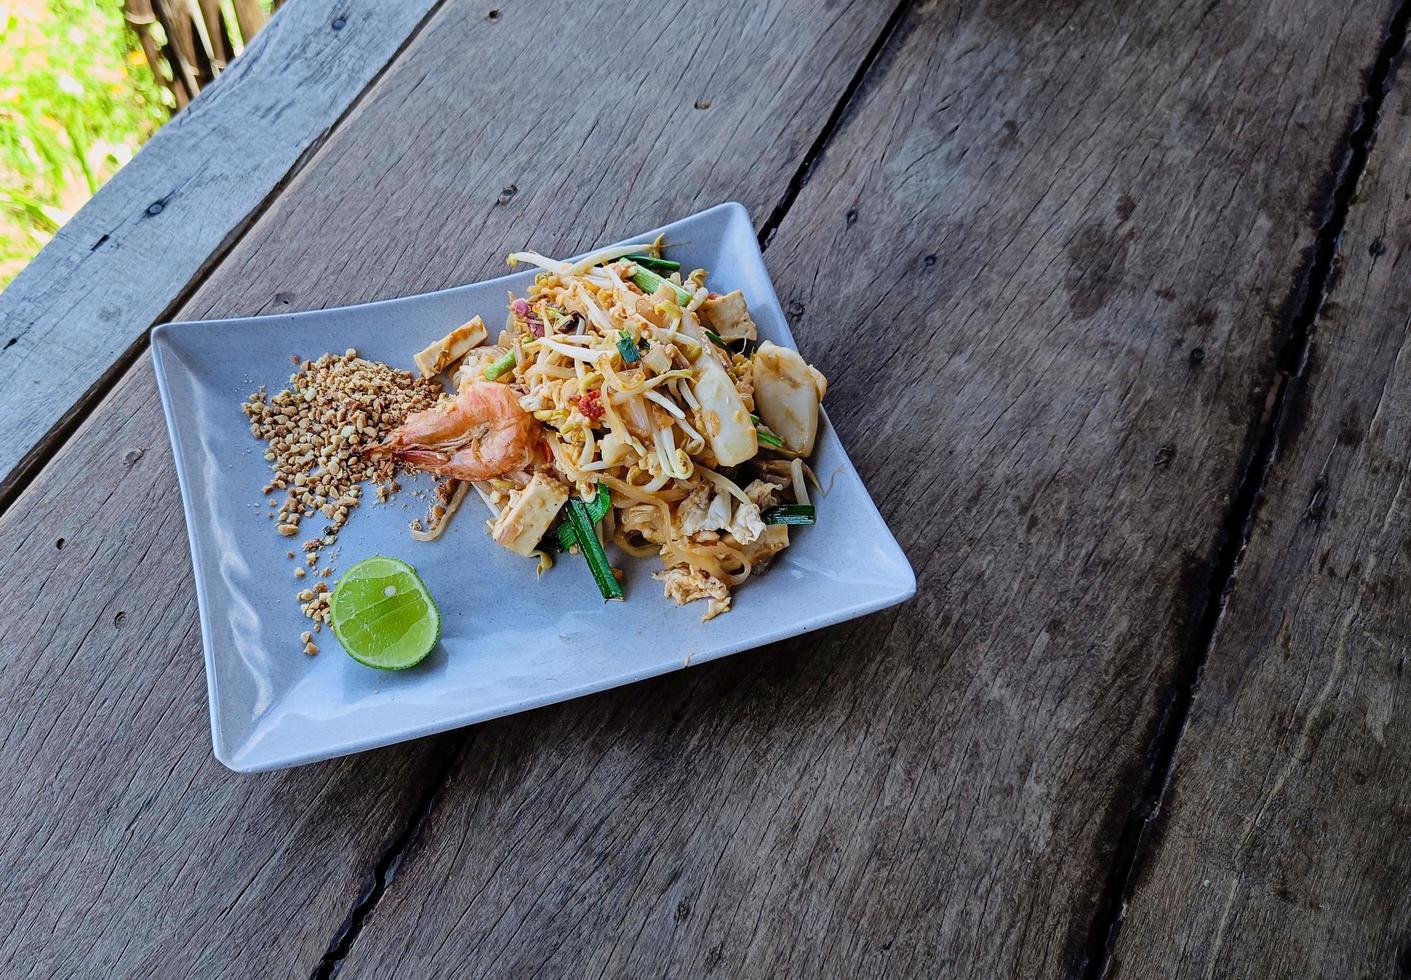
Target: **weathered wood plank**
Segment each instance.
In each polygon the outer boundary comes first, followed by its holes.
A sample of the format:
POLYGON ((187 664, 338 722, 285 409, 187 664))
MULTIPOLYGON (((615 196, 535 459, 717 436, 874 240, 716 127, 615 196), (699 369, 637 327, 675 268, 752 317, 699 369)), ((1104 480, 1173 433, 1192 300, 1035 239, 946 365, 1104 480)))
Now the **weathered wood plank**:
POLYGON ((324 951, 345 908, 417 799, 408 789, 427 777, 435 743, 261 777, 236 776, 215 763, 210 753, 199 635, 189 595, 189 565, 156 557, 180 552, 181 527, 166 507, 174 476, 164 438, 140 409, 146 389, 133 375, 116 386, 108 401, 115 415, 101 431, 82 428, 67 459, 72 479, 102 490, 91 494, 24 494, 18 509, 1 520, 6 560, 14 570, 0 594, 4 680, 0 684, 0 790, 5 815, 0 835, 0 918, 0 974, 9 977, 172 976, 284 976, 308 972, 324 951))
POLYGON ((1411 425, 1411 350, 1408 346, 1411 240, 1404 213, 1411 196, 1411 79, 1403 66, 1380 119, 1375 145, 1340 247, 1340 275, 1314 327, 1310 358, 1266 488, 1265 502, 1199 687, 1148 861, 1123 922, 1111 972, 1116 977, 1403 977, 1411 968, 1411 805, 1406 778, 1411 752, 1406 706, 1411 696, 1411 608, 1404 597, 1411 572, 1411 505, 1406 496, 1411 425))
POLYGON ((1145 778, 1143 753, 1199 608, 1225 502, 1262 403, 1279 311, 1314 237, 1316 180, 1334 158, 1385 20, 1383 1, 1334 8, 1308 0, 1281 0, 1259 6, 1169 3, 927 4, 910 16, 781 226, 767 257, 805 352, 831 377, 831 415, 917 567, 921 591, 907 607, 769 651, 479 728, 343 969, 350 979, 407 972, 422 976, 1057 976, 1078 969, 1118 831, 1145 778))
MULTIPOLYGON (((382 849, 408 821, 438 765, 435 745, 417 744, 283 774, 241 778, 221 769, 210 756, 194 599, 170 454, 147 358, 144 354, 0 520, 0 545, 12 587, 0 591, 4 670, 0 674, 0 864, 8 871, 0 906, 0 974, 267 976, 308 975, 350 909, 382 849)), ((506 245, 531 240, 566 251, 734 196, 764 215, 783 199, 800 159, 837 103, 889 12, 863 1, 835 6, 821 19, 806 0, 737 5, 659 4, 636 13, 625 28, 618 5, 564 0, 551 8, 507 9, 490 19, 483 4, 448 2, 217 269, 180 316, 241 314, 286 304, 329 305, 466 281, 501 269, 506 245), (562 43, 564 74, 525 73, 562 43), (662 59, 661 50, 691 51, 703 21, 718 28, 689 58, 662 59), (574 111, 548 128, 547 107, 572 104, 574 111), (620 50, 609 71, 586 52, 620 50), (633 92, 653 94, 623 110, 633 92)))
POLYGON ((0 505, 8 501, 21 481, 54 450, 52 435, 104 392, 115 371, 127 368, 126 353, 145 338, 146 329, 170 310, 244 228, 304 155, 317 144, 403 44, 438 0, 413 0, 392 4, 363 0, 305 0, 276 17, 220 79, 168 124, 66 224, 34 261, 0 294, 0 505))

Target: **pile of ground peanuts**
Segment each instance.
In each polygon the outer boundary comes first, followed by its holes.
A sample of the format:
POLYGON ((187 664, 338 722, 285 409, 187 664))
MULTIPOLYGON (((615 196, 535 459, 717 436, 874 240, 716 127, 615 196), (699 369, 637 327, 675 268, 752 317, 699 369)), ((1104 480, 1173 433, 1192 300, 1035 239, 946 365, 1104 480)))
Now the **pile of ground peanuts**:
POLYGON ((312 635, 327 619, 330 590, 326 580, 333 572, 331 564, 318 569, 321 552, 336 545, 337 535, 361 500, 363 482, 377 480, 379 501, 398 489, 391 460, 373 460, 362 455, 365 448, 381 442, 412 413, 431 407, 443 393, 439 384, 361 357, 351 348, 342 355, 326 354, 315 360, 290 359, 300 366, 289 378, 289 387, 269 398, 263 386, 242 403, 254 436, 268 444, 264 456, 271 464, 275 476, 263 489, 268 496, 284 490, 283 499, 271 497, 269 516, 282 536, 295 537, 319 514, 323 527, 301 543, 300 551, 289 550, 290 559, 304 558, 294 569, 295 578, 318 580, 297 592, 302 613, 314 622, 313 630, 300 635, 307 655, 318 653, 312 635))

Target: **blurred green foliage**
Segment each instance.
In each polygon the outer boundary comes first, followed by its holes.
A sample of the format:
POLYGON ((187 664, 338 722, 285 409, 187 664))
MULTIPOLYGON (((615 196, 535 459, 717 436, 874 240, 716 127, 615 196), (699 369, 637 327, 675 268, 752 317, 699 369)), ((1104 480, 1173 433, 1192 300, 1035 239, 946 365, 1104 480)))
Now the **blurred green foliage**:
POLYGON ((86 199, 168 118, 167 94, 156 85, 135 36, 124 24, 122 0, 0 0, 0 287, 9 281, 86 199))

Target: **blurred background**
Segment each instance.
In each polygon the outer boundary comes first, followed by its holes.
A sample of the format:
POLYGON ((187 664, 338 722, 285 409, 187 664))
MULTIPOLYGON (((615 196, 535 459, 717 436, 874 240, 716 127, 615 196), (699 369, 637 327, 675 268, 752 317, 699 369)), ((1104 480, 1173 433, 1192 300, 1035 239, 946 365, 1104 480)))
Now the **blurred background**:
POLYGON ((12 279, 62 225, 168 119, 183 108, 237 57, 280 4, 277 0, 0 0, 0 290, 12 279))

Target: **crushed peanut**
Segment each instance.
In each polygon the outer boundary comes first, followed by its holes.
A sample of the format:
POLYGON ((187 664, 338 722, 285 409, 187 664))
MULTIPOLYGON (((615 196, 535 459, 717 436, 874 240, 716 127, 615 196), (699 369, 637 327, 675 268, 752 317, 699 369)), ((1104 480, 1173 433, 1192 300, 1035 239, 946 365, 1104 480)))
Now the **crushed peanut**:
MULTIPOLYGON (((320 549, 334 545, 338 534, 362 498, 362 483, 370 479, 378 482, 377 497, 382 501, 400 489, 394 479, 395 465, 389 460, 374 461, 363 456, 363 450, 382 441, 412 413, 434 406, 442 392, 439 385, 377 362, 361 359, 351 347, 341 356, 329 352, 314 360, 301 361, 296 354, 290 357, 297 370, 290 376, 289 387, 270 397, 262 386, 242 404, 253 435, 267 443, 265 458, 271 462, 273 477, 263 489, 266 495, 285 490, 284 498, 270 515, 280 536, 291 537, 299 533, 302 520, 319 513, 330 522, 321 533, 302 543, 306 568, 317 567, 320 549)), ((319 581, 316 588, 298 592, 302 612, 319 628, 328 616, 328 584, 319 581)), ((306 634, 303 638, 309 655, 318 651, 306 634)), ((295 568, 296 578, 303 579, 308 573, 303 566, 295 568)), ((333 574, 331 565, 318 573, 323 579, 333 574)))
POLYGON ((329 607, 330 592, 313 593, 309 600, 301 602, 301 611, 309 618, 314 620, 316 624, 321 624, 327 619, 329 607))

